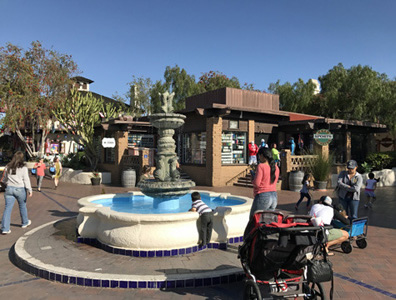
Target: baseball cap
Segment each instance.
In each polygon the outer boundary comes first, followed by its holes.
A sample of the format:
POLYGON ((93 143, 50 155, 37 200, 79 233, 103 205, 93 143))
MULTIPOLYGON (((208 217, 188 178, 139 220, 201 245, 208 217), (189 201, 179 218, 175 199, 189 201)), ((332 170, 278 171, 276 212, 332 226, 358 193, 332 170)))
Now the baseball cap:
POLYGON ((357 162, 354 160, 349 160, 347 163, 347 168, 350 169, 355 169, 353 168, 357 167, 357 162))
POLYGON ((330 206, 332 205, 332 199, 328 196, 322 196, 320 199, 320 201, 330 206))

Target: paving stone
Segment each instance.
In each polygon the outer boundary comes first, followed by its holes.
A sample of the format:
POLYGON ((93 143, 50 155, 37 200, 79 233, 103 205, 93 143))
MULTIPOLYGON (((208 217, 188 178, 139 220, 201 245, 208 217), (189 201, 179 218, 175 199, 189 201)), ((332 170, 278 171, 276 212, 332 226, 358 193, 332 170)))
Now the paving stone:
MULTIPOLYGON (((77 200, 82 197, 101 193, 102 187, 89 186, 61 183, 57 191, 49 188, 54 186, 51 180, 45 179, 42 193, 34 192, 33 197, 28 199, 27 205, 32 225, 26 229, 20 228, 20 218, 17 204, 13 210, 12 216, 11 235, 0 236, 0 299, 54 299, 54 295, 59 299, 85 299, 92 297, 100 299, 242 299, 243 282, 210 287, 161 290, 133 290, 79 287, 36 278, 18 268, 10 261, 9 250, 19 237, 42 224, 76 215, 78 211, 77 200)), ((377 200, 372 211, 359 207, 359 216, 369 215, 368 245, 366 249, 353 248, 352 254, 345 254, 339 251, 331 259, 334 265, 334 272, 384 291, 396 294, 396 273, 393 266, 396 265, 396 258, 394 254, 396 249, 396 222, 394 222, 394 213, 396 209, 396 187, 385 187, 377 189, 377 200)), ((96 248, 68 240, 53 231, 51 236, 42 231, 39 239, 32 244, 36 248, 49 246, 54 247, 60 241, 65 245, 64 250, 67 256, 52 250, 42 250, 40 252, 53 251, 53 262, 62 260, 62 265, 69 266, 78 260, 86 261, 87 255, 97 256, 99 262, 89 266, 90 270, 101 268, 107 272, 113 267, 126 272, 145 272, 141 265, 142 260, 130 257, 115 256, 96 248)), ((172 258, 150 263, 152 268, 158 273, 174 269, 178 272, 201 270, 204 268, 193 264, 200 264, 209 257, 209 252, 215 252, 226 260, 216 268, 221 269, 233 263, 236 267, 240 265, 236 257, 237 247, 230 247, 228 252, 213 250, 178 258, 178 262, 172 263, 172 258)), ((379 292, 355 283, 335 277, 335 299, 392 299, 379 292)), ((287 213, 294 212, 294 206, 299 197, 299 193, 281 190, 278 194, 278 208, 287 213)), ((211 190, 218 192, 228 192, 238 195, 252 197, 251 188, 235 187, 212 188, 208 187, 197 187, 197 189, 211 190)), ((120 187, 106 186, 106 193, 125 192, 131 190, 120 187)), ((313 199, 319 199, 323 194, 332 195, 332 190, 325 192, 313 191, 313 199)), ((0 201, 0 212, 4 211, 4 201, 0 201)), ((324 285, 329 291, 329 283, 324 285)), ((36 182, 32 177, 33 188, 36 182)), ((211 259, 208 264, 214 263, 211 259)))

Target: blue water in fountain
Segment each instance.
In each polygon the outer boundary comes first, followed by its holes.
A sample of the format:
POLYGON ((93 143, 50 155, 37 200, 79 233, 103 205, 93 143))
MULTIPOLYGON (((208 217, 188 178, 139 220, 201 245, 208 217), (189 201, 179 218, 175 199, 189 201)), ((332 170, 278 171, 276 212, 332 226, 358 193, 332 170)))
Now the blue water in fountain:
MULTIPOLYGON (((190 193, 176 199, 153 198, 143 195, 126 196, 124 193, 123 195, 118 195, 112 198, 96 200, 91 203, 101 204, 105 207, 110 207, 110 209, 118 212, 122 212, 140 214, 158 214, 175 213, 186 212, 191 208, 192 202, 190 193)), ((244 204, 246 202, 237 198, 229 197, 226 199, 218 197, 210 197, 204 194, 201 194, 201 198, 210 208, 214 209, 219 206, 232 206, 244 204)))

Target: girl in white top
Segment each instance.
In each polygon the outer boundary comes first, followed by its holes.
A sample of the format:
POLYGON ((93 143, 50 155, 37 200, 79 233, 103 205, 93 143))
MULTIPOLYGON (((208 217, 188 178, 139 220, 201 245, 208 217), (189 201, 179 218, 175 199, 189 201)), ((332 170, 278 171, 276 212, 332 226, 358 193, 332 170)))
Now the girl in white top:
POLYGON ((375 191, 378 180, 374 178, 374 175, 371 171, 369 174, 369 178, 366 182, 365 194, 366 196, 366 202, 364 206, 366 208, 372 208, 372 203, 374 203, 376 199, 376 196, 374 192, 375 191))

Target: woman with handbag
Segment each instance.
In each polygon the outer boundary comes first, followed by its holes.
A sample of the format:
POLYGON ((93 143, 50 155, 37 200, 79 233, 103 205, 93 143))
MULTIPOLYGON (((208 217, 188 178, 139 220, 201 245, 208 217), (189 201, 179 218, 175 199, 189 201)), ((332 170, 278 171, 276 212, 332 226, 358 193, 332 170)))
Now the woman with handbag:
POLYGON ((28 219, 27 207, 26 206, 27 194, 32 198, 32 190, 27 168, 24 161, 24 156, 22 152, 18 150, 14 155, 10 163, 6 166, 4 179, 4 183, 7 185, 4 196, 5 200, 5 207, 2 219, 2 234, 7 234, 11 233, 10 226, 12 209, 16 200, 18 201, 21 219, 22 221, 22 228, 25 228, 31 225, 31 220, 28 219))
POLYGON ((45 175, 46 166, 43 158, 40 158, 39 162, 34 165, 34 168, 36 168, 37 186, 38 191, 41 192, 41 187, 43 179, 45 175))

